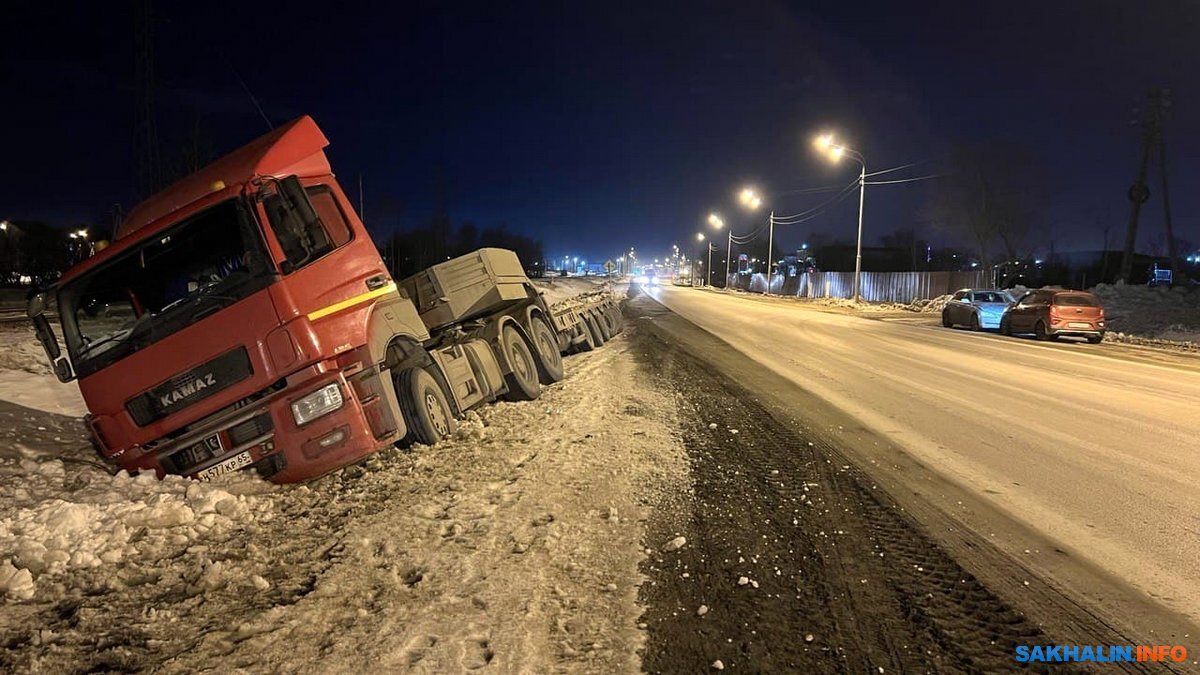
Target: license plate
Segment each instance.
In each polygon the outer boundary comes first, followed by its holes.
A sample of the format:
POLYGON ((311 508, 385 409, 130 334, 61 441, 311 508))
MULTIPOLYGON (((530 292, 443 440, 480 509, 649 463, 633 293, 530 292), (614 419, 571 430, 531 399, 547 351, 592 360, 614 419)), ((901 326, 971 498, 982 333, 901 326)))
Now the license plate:
POLYGON ((226 460, 204 470, 196 474, 196 477, 201 480, 209 480, 244 468, 252 463, 250 451, 245 451, 226 460))
POLYGON ((1083 322, 1070 322, 1068 327, 1075 328, 1090 328, 1091 324, 1083 322))

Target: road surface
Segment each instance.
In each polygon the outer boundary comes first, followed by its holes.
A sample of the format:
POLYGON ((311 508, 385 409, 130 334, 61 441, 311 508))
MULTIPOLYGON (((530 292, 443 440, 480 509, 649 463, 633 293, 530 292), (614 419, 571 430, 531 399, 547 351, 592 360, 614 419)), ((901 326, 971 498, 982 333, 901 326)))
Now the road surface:
MULTIPOLYGON (((1031 527, 1066 555, 1092 563, 1194 622, 1200 615, 1200 455, 1200 360, 1190 356, 1129 355, 1128 348, 1039 342, 995 335, 875 320, 811 309, 793 302, 765 300, 685 288, 660 287, 649 293, 666 307, 722 339, 765 368, 745 374, 744 385, 760 378, 786 377, 985 502, 1031 527)), ((1038 551, 1008 551, 1030 556, 1030 567, 1039 568, 1038 551)))

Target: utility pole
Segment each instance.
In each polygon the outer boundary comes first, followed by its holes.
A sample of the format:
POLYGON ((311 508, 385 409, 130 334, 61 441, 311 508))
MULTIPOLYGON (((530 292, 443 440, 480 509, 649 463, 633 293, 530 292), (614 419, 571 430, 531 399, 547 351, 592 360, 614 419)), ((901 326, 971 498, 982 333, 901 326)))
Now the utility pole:
POLYGON ((726 278, 723 286, 727 291, 728 289, 730 273, 732 238, 732 227, 731 225, 728 231, 728 236, 726 278))
POLYGON ((774 225, 773 210, 769 214, 769 236, 767 256, 768 273, 767 278, 767 285, 765 295, 770 295, 771 291, 773 274, 773 227, 774 225))
POLYGON ((1165 143, 1162 129, 1160 124, 1158 135, 1158 144, 1159 166, 1162 189, 1164 219, 1167 238, 1167 247, 1172 275, 1172 283, 1179 279, 1178 259, 1176 247, 1176 242, 1173 232, 1169 199, 1167 170, 1165 152, 1165 143))
POLYGON ((857 237, 856 252, 855 273, 853 285, 853 301, 856 303, 860 301, 861 287, 862 239, 863 217, 863 211, 865 192, 865 160, 863 160, 860 176, 860 199, 859 204, 857 237))
POLYGON ((1127 193, 1131 205, 1131 209, 1122 258, 1121 277, 1127 283, 1132 282, 1132 268, 1137 236, 1138 222, 1141 205, 1148 201, 1150 194, 1146 182, 1151 151, 1157 146, 1160 156, 1160 168, 1164 189, 1164 212, 1166 216, 1166 228, 1168 232, 1168 250, 1171 256, 1171 262, 1173 273, 1177 264, 1175 260, 1173 235, 1169 212, 1169 206, 1166 202, 1165 146, 1162 135, 1162 125, 1166 111, 1170 104, 1170 96, 1168 91, 1161 89, 1153 89, 1148 93, 1146 107, 1137 123, 1142 126, 1142 147, 1136 180, 1127 193))

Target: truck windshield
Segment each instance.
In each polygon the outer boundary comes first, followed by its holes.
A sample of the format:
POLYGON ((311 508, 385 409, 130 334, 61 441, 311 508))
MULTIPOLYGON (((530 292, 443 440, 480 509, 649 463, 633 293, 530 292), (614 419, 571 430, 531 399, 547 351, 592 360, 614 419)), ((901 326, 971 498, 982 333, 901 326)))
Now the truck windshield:
POLYGON ((156 235, 110 261, 65 284, 58 293, 65 339, 77 374, 82 378, 268 285, 274 275, 254 218, 241 200, 232 199, 217 204, 156 235))

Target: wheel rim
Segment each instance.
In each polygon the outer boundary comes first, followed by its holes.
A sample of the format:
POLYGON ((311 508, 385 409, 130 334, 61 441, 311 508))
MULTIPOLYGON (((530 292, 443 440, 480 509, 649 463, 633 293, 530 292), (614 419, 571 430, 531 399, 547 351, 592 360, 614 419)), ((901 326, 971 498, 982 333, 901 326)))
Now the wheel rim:
POLYGON ((425 404, 432 424, 436 433, 440 437, 444 437, 449 435, 449 428, 446 417, 445 410, 436 396, 432 391, 427 391, 425 397, 425 404))
POLYGON ((531 373, 531 366, 526 355, 516 342, 513 342, 510 347, 510 354, 513 365, 513 370, 522 381, 528 381, 531 373))
POLYGON ((550 334, 544 325, 537 331, 541 351, 544 359, 552 364, 558 363, 561 357, 558 351, 557 343, 550 334))

